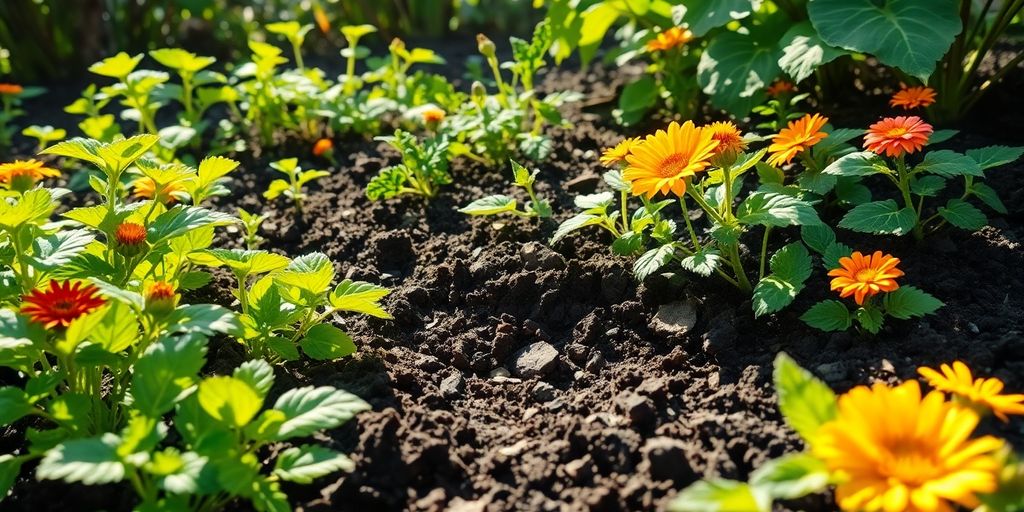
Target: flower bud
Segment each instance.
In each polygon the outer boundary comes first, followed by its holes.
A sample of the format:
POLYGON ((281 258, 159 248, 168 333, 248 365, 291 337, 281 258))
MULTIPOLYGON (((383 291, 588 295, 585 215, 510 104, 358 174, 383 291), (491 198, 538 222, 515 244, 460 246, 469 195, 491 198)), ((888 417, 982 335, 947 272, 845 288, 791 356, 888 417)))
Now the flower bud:
POLYGON ((494 58, 496 53, 496 47, 492 40, 491 40, 483 34, 478 34, 477 36, 478 49, 480 53, 488 59, 494 58))
POLYGON ((431 106, 423 110, 422 114, 424 122, 430 130, 436 130, 438 125, 445 117, 445 111, 439 108, 431 106))
POLYGON ((486 98, 487 94, 485 86, 479 81, 474 81, 471 87, 471 95, 473 100, 479 104, 481 104, 486 98))
POLYGON ((145 308, 146 312, 154 316, 159 317, 165 316, 171 312, 176 308, 179 298, 175 291, 174 287, 168 283, 163 281, 156 281, 147 288, 145 295, 145 308))
POLYGON ((405 50, 406 46, 403 40, 396 37, 391 42, 389 46, 389 50, 393 53, 401 52, 401 51, 405 50))
POLYGON ((148 245, 146 241, 147 233, 146 229, 143 225, 131 222, 125 222, 118 225, 115 230, 114 237, 116 245, 115 250, 124 257, 135 257, 148 251, 148 245))
POLYGON ((330 139, 326 138, 322 138, 316 141, 312 149, 313 155, 318 157, 323 156, 330 158, 333 151, 333 143, 330 139))

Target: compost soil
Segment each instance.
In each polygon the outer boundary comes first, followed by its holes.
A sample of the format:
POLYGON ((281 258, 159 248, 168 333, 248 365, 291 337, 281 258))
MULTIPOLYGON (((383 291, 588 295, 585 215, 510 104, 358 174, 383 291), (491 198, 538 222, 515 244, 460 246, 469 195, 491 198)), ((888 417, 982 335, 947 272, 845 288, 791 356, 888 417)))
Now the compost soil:
MULTIPOLYGON (((298 385, 334 385, 359 395, 374 407, 345 426, 317 437, 326 446, 350 454, 356 465, 354 473, 325 477, 312 486, 285 486, 294 504, 304 510, 403 510, 476 512, 506 510, 663 510, 675 492, 703 477, 743 479, 767 460, 803 447, 780 417, 771 381, 773 358, 783 350, 840 392, 878 379, 888 382, 914 378, 917 366, 964 360, 978 373, 1003 379, 1011 391, 1024 391, 1024 163, 989 170, 987 182, 1001 193, 1010 214, 990 216, 989 226, 977 232, 946 230, 918 244, 910 238, 863 236, 840 229, 839 240, 863 251, 882 250, 901 257, 905 283, 923 288, 946 303, 935 315, 908 321, 891 321, 877 337, 822 333, 806 326, 797 318, 815 302, 832 296, 820 262, 794 305, 778 314, 754 320, 749 299, 720 280, 659 273, 638 284, 631 275, 631 260, 610 255, 606 232, 586 229, 551 247, 547 242, 559 222, 574 214, 573 196, 602 189, 598 151, 619 141, 624 131, 607 120, 608 105, 569 108, 573 128, 554 128, 554 155, 539 166, 538 194, 553 203, 555 219, 471 218, 455 210, 486 194, 503 193, 526 199, 510 185, 507 164, 488 166, 461 159, 453 163, 454 184, 429 203, 413 197, 373 203, 364 196, 365 184, 398 156, 382 143, 352 138, 337 142, 331 175, 312 186, 304 217, 298 220, 285 202, 268 202, 260 195, 273 177, 266 163, 282 156, 310 154, 305 145, 269 150, 259 158, 243 155, 230 194, 214 206, 229 212, 238 206, 266 213, 266 248, 293 256, 319 250, 335 261, 338 276, 384 284, 394 291, 384 301, 393 321, 343 315, 332 319, 352 335, 361 351, 337 362, 295 362, 280 368, 274 394, 298 385), (671 329, 654 319, 663 308, 678 318, 671 329)), ((91 488, 21 478, 4 510, 62 510, 73 502, 79 510, 131 508, 132 496, 116 486, 91 488)), ((997 143, 1019 145, 1020 100, 993 93, 948 147, 960 150, 997 143)), ((624 73, 595 70, 580 73, 552 72, 545 82, 547 90, 582 89, 592 98, 611 97, 626 79, 624 73)), ((212 340, 207 371, 224 373, 244 359, 240 346, 228 340, 212 340)), ((834 112, 834 125, 859 128, 887 110, 880 94, 861 108, 834 112)), ((229 275, 221 274, 193 299, 231 305, 229 275)), ((984 427, 1024 448, 1020 421, 984 427)), ((829 496, 788 505, 803 510, 833 510, 829 496)), ((241 233, 234 229, 221 234, 221 245, 240 246, 241 233)), ((772 249, 799 237, 796 230, 779 230, 772 249)), ((304 167, 322 167, 327 163, 307 158, 304 167)), ((744 246, 748 269, 755 258, 744 246)))

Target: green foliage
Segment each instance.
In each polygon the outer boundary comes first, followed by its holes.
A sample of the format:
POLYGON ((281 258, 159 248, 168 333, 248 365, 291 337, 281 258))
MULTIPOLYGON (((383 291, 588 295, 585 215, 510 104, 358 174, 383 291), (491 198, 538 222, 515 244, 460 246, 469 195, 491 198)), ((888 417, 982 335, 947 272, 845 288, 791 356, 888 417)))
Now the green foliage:
POLYGON ((773 378, 779 402, 779 409, 788 424, 808 443, 813 443, 818 430, 821 426, 836 417, 836 396, 827 385, 802 368, 785 353, 781 353, 775 358, 773 378))
POLYGON ((524 217, 531 217, 546 218, 552 215, 550 204, 546 201, 538 199, 533 188, 539 169, 531 172, 514 160, 510 160, 513 171, 513 185, 525 190, 531 201, 525 205, 523 210, 518 210, 518 203, 516 199, 503 195, 493 195, 479 199, 460 209, 459 211, 466 214, 476 216, 492 216, 506 213, 524 217))
POLYGON ((403 194, 420 195, 429 199, 436 195, 440 186, 447 185, 453 182, 448 170, 449 164, 447 157, 449 143, 446 137, 432 138, 419 142, 413 134, 397 129, 393 136, 375 138, 387 143, 400 153, 402 160, 400 164, 382 169, 378 175, 367 185, 366 194, 372 200, 390 199, 403 194))
POLYGON ((799 242, 795 242, 782 248, 771 257, 770 262, 771 273, 760 280, 755 287, 753 293, 753 305, 755 317, 779 311, 790 304, 804 287, 804 283, 811 273, 812 264, 810 256, 806 248, 799 242))
POLYGON ((272 181, 263 195, 266 199, 273 200, 282 195, 292 200, 295 210, 300 217, 303 215, 303 204, 307 196, 303 190, 304 186, 311 181, 330 175, 330 173, 320 170, 304 170, 298 165, 298 158, 289 158, 270 163, 271 168, 285 175, 288 179, 276 179, 272 181))

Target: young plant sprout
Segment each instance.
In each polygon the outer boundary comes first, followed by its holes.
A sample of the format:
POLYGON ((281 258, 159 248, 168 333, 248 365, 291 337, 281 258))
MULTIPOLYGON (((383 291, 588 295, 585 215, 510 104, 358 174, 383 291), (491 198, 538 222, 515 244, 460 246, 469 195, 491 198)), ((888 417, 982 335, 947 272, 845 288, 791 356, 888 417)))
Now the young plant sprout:
POLYGON ((393 136, 382 136, 375 139, 389 144, 400 153, 402 159, 400 164, 382 169, 367 186, 366 193, 368 198, 372 200, 388 199, 404 194, 420 195, 428 199, 435 197, 440 186, 452 183, 452 178, 448 171, 449 164, 447 155, 449 144, 447 136, 432 137, 420 142, 411 134, 402 130, 396 130, 393 136))
POLYGON ((309 182, 329 175, 330 173, 320 170, 310 170, 304 171, 298 165, 298 158, 287 158, 270 164, 271 168, 285 174, 288 179, 274 179, 262 196, 272 201, 282 195, 292 200, 296 212, 301 218, 303 214, 303 203, 306 197, 303 187, 309 182))
POLYGON ((292 47, 296 65, 300 71, 305 71, 301 50, 305 37, 313 28, 312 24, 303 25, 296 21, 269 23, 264 27, 270 32, 282 36, 289 42, 292 47))
POLYGON ((266 218, 266 215, 254 214, 250 213, 242 208, 238 208, 238 216, 241 221, 244 231, 244 241, 247 250, 256 250, 267 240, 259 234, 259 230, 266 218))
POLYGON ((64 139, 67 135, 66 130, 47 125, 47 126, 32 125, 23 129, 21 133, 26 136, 37 140, 36 152, 40 152, 53 143, 64 139))
POLYGON ((479 199, 460 209, 459 211, 466 214, 476 216, 492 216, 508 214, 524 217, 531 217, 546 218, 552 215, 550 204, 546 201, 538 199, 533 188, 539 170, 534 170, 532 173, 514 160, 510 160, 513 171, 513 184, 518 187, 523 188, 528 194, 530 201, 524 206, 523 210, 519 210, 517 199, 504 195, 493 195, 479 199))

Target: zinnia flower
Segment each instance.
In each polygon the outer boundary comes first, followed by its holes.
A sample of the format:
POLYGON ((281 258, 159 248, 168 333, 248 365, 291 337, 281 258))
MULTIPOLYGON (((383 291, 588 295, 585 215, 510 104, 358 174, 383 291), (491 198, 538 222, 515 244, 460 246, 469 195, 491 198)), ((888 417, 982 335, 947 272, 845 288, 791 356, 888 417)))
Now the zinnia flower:
POLYGON ((800 119, 789 122, 787 128, 782 129, 778 134, 774 136, 768 150, 771 154, 766 161, 769 164, 777 167, 781 165, 790 163, 795 156, 813 146, 829 135, 819 130, 828 122, 828 118, 817 114, 812 115, 806 115, 800 119))
POLYGON ((91 284, 84 284, 80 281, 71 282, 69 281, 61 282, 52 279, 47 290, 36 289, 22 297, 23 301, 21 312, 26 315, 34 322, 41 324, 48 329, 55 327, 66 328, 72 321, 97 309, 105 304, 104 300, 98 296, 99 290, 91 284))
POLYGON ((935 103, 936 93, 932 88, 923 86, 904 88, 893 95, 890 101, 890 105, 894 107, 898 106, 903 108, 909 110, 919 107, 926 107, 935 103))
POLYGON ((927 142, 933 131, 932 126, 916 116, 898 116, 883 119, 871 125, 865 137, 864 146, 868 150, 880 155, 895 157, 921 150, 927 142))
POLYGON ((148 199, 152 199, 165 204, 172 204, 178 200, 178 198, 186 193, 184 187, 179 182, 173 182, 163 185, 157 192, 155 181, 148 177, 143 176, 135 180, 132 184, 134 191, 134 196, 138 198, 148 199))
POLYGON ((9 83, 0 83, 0 95, 17 95, 22 93, 24 89, 21 85, 9 83))
POLYGON ((895 279, 905 274, 896 267, 900 262, 899 258, 877 251, 870 256, 865 256, 857 250, 851 256, 840 258, 839 263, 841 267, 829 271, 828 275, 835 278, 831 280, 831 290, 840 292, 840 297, 844 298, 853 295, 857 304, 862 306, 865 299, 881 292, 891 292, 899 288, 895 279))
POLYGON ((770 86, 766 88, 766 92, 769 96, 776 97, 786 93, 790 93, 795 91, 795 85, 791 82, 784 80, 777 80, 770 85, 770 86))
POLYGON ((48 177, 59 177, 61 174, 58 170, 46 167, 43 163, 34 159, 25 161, 17 160, 11 163, 0 164, 0 184, 14 188, 16 182, 20 182, 19 189, 26 190, 32 187, 37 182, 48 177))
POLYGON ((148 312, 155 315, 163 315, 169 313, 174 310, 177 305, 178 297, 173 286, 167 282, 161 281, 155 281, 146 289, 145 300, 145 307, 148 312))
POLYGON ((114 236, 116 243, 116 248, 122 255, 131 257, 140 254, 146 250, 147 229, 143 225, 131 222, 125 222, 118 225, 115 229, 114 236))
POLYGON ((422 111, 422 115, 423 119, 426 124, 435 124, 440 122, 444 119, 446 114, 444 110, 436 107, 427 107, 422 111))
POLYGON ((693 40, 694 36, 690 30, 679 27, 673 27, 657 34, 655 38, 646 43, 647 50, 652 52, 657 51, 666 51, 676 47, 681 46, 693 40))
POLYGON ((836 499, 841 510, 863 512, 949 512, 957 504, 972 508, 978 505, 977 494, 995 492, 1000 464, 992 454, 1003 446, 1003 442, 992 436, 969 439, 979 421, 978 413, 945 401, 942 393, 934 391, 922 397, 918 381, 908 381, 894 388, 878 382, 871 388, 860 385, 839 398, 837 416, 819 429, 811 449, 841 481, 836 488, 836 499))
POLYGON ((317 140, 312 148, 312 152, 314 156, 318 157, 322 156, 329 151, 333 151, 333 143, 331 139, 326 138, 322 138, 317 140))
POLYGON ((642 143, 640 137, 633 137, 624 139, 613 147, 605 148, 599 160, 601 164, 610 167, 616 166, 626 161, 626 157, 631 153, 634 148, 642 143))
POLYGON ((922 367, 918 369, 918 373, 927 380, 930 385, 937 390, 952 394, 978 408, 991 411, 1004 422, 1008 421, 1007 414, 1024 414, 1024 394, 1000 394, 1004 387, 1004 383, 996 378, 973 378, 971 371, 967 365, 960 361, 955 361, 952 365, 944 364, 940 367, 941 373, 932 368, 922 367))
POLYGON ((686 180, 707 167, 718 142, 712 139, 712 133, 708 130, 697 128, 691 120, 681 125, 673 121, 666 130, 658 130, 654 135, 647 135, 643 143, 634 147, 626 159, 629 165, 623 172, 623 178, 631 183, 633 195, 642 194, 650 198, 659 192, 664 193, 671 192, 681 197, 686 191, 686 180))

